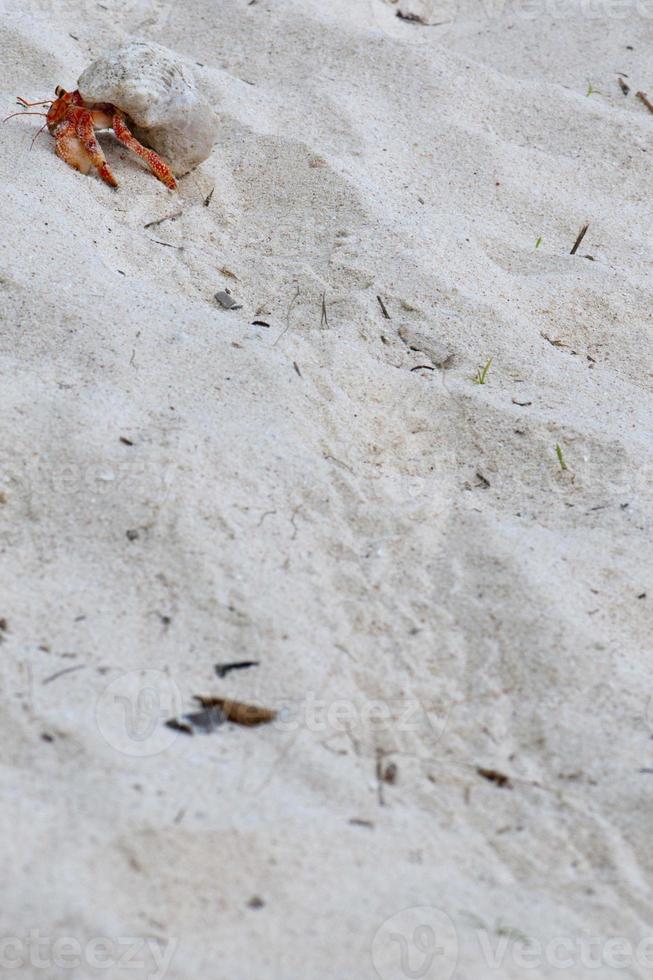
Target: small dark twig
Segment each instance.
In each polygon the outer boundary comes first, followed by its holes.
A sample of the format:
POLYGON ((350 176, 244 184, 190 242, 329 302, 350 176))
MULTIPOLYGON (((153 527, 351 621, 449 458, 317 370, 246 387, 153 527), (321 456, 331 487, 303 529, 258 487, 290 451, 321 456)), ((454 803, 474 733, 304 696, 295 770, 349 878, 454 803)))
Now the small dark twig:
POLYGON ((146 229, 157 226, 168 220, 174 221, 175 220, 182 215, 182 211, 179 211, 172 214, 153 221, 149 222, 143 226, 146 229))
POLYGON ((617 79, 624 96, 628 95, 630 91, 630 87, 628 85, 620 75, 617 79))
POLYGON ((380 295, 377 295, 377 300, 381 308, 384 318, 390 320, 391 317, 380 295))
POLYGON ((325 290, 322 294, 321 303, 321 326, 329 327, 327 312, 325 296, 327 296, 325 290))
POLYGON ((399 9, 396 13, 396 17, 406 22, 411 23, 419 24, 423 26, 428 26, 427 21, 420 15, 410 12, 406 13, 399 9))
POLYGON ((637 91, 636 95, 649 111, 649 112, 653 113, 653 104, 649 99, 646 93, 642 91, 637 91))
POLYGON ((501 788, 512 789, 513 787, 510 778, 505 774, 496 770, 482 767, 477 767, 476 772, 481 776, 487 780, 494 783, 501 788))
POLYGON ((43 680, 42 684, 44 685, 48 684, 62 676, 70 673, 84 669, 86 665, 77 665, 71 667, 65 668, 51 675, 43 680))
POLYGON ((377 749, 376 756, 375 774, 377 782, 377 792, 378 802, 381 807, 385 805, 383 790, 383 757, 384 753, 381 749, 377 749))
POLYGON ((570 252, 571 255, 575 255, 579 247, 582 242, 589 227, 589 223, 587 223, 582 226, 570 252))
POLYGON ((235 662, 215 664, 215 671, 217 676, 222 679, 231 671, 251 668, 259 665, 259 661, 239 661, 235 662))
POLYGON ((287 310, 286 325, 285 327, 273 343, 272 346, 276 346, 282 337, 286 334, 290 327, 290 320, 292 309, 301 293, 300 287, 298 285, 287 310))
POLYGON ((386 805, 384 793, 384 784, 394 785, 397 777, 397 767, 395 763, 390 763, 386 766, 384 760, 391 753, 377 747, 376 754, 375 772, 377 783, 377 792, 378 802, 381 807, 386 805))

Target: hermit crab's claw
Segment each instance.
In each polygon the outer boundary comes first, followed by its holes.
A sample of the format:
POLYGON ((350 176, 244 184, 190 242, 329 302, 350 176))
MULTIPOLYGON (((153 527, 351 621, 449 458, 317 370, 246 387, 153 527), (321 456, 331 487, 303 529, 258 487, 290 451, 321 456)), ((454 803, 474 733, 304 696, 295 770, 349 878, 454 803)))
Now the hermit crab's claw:
POLYGON ((60 125, 55 136, 56 144, 56 153, 65 163, 82 173, 87 174, 92 166, 92 161, 76 133, 74 123, 70 121, 60 125))

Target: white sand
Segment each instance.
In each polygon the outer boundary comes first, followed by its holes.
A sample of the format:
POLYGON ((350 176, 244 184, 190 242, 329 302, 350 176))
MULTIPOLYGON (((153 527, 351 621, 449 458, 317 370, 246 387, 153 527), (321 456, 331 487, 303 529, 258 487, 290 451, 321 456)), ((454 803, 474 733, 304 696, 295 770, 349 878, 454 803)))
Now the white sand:
MULTIPOLYGON (((71 87, 89 60, 132 35, 160 41, 186 56, 223 123, 214 155, 170 194, 107 136, 101 139, 121 185, 117 192, 64 166, 47 132, 29 149, 39 119, 15 118, 2 127, 2 315, 1 527, 4 642, 0 651, 4 885, 0 954, 25 966, 13 976, 53 978, 160 976, 153 955, 170 955, 169 980, 367 980, 651 976, 651 915, 651 765, 651 412, 651 176, 653 119, 634 92, 653 89, 653 11, 642 3, 575 5, 447 2, 441 28, 403 22, 380 0, 197 0, 171 5, 150 0, 3 0, 1 106, 71 87), (283 710, 284 724, 189 737, 166 729, 177 691, 186 712, 195 694, 224 694, 283 710), (148 942, 139 973, 118 959, 131 936, 148 942), (255 658, 261 666, 216 678, 214 663, 255 658), (109 969, 100 969, 84 944, 107 936, 109 969), (240 311, 222 312, 212 295, 227 286, 243 305, 240 311), (398 770, 378 801, 378 753, 398 770), (442 950, 429 965, 430 938, 415 926, 434 927, 442 950), (512 789, 484 779, 478 766, 509 775, 512 789), (583 222, 591 225, 576 257, 567 254, 583 222), (494 359, 483 387, 470 380, 490 356, 494 359), (452 355, 447 371, 410 371, 452 355), (183 216, 146 230, 144 224, 181 210, 183 216), (617 71, 628 73, 629 97, 618 90, 617 71), (124 725, 139 708, 141 729, 124 725), (374 724, 372 707, 390 716, 374 724)), ((402 0, 404 13, 437 6, 402 0)))

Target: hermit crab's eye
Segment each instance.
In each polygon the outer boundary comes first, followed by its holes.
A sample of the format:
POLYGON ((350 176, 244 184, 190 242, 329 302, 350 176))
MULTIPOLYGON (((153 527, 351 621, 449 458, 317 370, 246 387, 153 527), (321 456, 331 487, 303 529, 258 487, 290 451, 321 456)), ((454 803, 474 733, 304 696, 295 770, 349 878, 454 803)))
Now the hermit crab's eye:
POLYGON ((57 98, 61 98, 65 93, 62 87, 61 86, 57 86, 55 90, 55 94, 57 98))

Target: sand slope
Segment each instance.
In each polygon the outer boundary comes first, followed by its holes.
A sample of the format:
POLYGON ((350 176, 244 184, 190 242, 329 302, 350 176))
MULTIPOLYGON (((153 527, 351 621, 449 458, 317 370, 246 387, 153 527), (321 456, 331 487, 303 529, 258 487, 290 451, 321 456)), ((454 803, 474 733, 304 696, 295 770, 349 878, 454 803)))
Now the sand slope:
MULTIPOLYGON (((650 810, 653 714, 649 716, 652 567, 650 172, 653 120, 634 91, 653 87, 652 22, 639 8, 552 11, 460 3, 439 28, 401 21, 382 0, 163 2, 4 2, 2 105, 72 87, 81 69, 103 49, 130 36, 150 37, 185 55, 224 123, 214 155, 171 196, 106 136, 102 144, 121 184, 118 193, 63 166, 33 118, 13 119, 2 128, 0 479, 4 641, 0 653, 4 869, 3 938, 41 934, 46 958, 57 938, 139 937, 171 951, 170 980, 450 977, 612 977, 608 940, 621 937, 635 946, 650 935, 650 810), (191 737, 164 728, 165 717, 211 691, 282 710, 283 724, 191 737), (458 946, 457 973, 452 937, 427 972, 413 930, 421 923, 444 933, 451 922, 458 946), (562 935, 573 952, 566 968, 544 953, 527 972, 519 955, 562 935), (215 662, 256 659, 261 666, 216 679, 215 662), (212 295, 227 286, 243 307, 221 311, 212 295), (378 759, 397 768, 395 782, 378 783, 378 759), (577 256, 567 254, 583 222, 591 225, 577 256), (598 937, 596 964, 583 958, 587 937, 598 937), (509 776, 509 787, 482 777, 479 767, 509 776), (471 378, 492 357, 485 386, 471 378), (617 71, 628 74, 629 97, 616 84, 617 71), (487 946, 504 958, 493 972, 487 946)), ((25 977, 107 976, 88 956, 77 966, 37 966, 26 953, 25 977)), ((632 953, 618 975, 644 978, 648 964, 632 953)), ((110 977, 134 976, 113 950, 110 977)), ((141 972, 159 976, 149 952, 141 972)))

